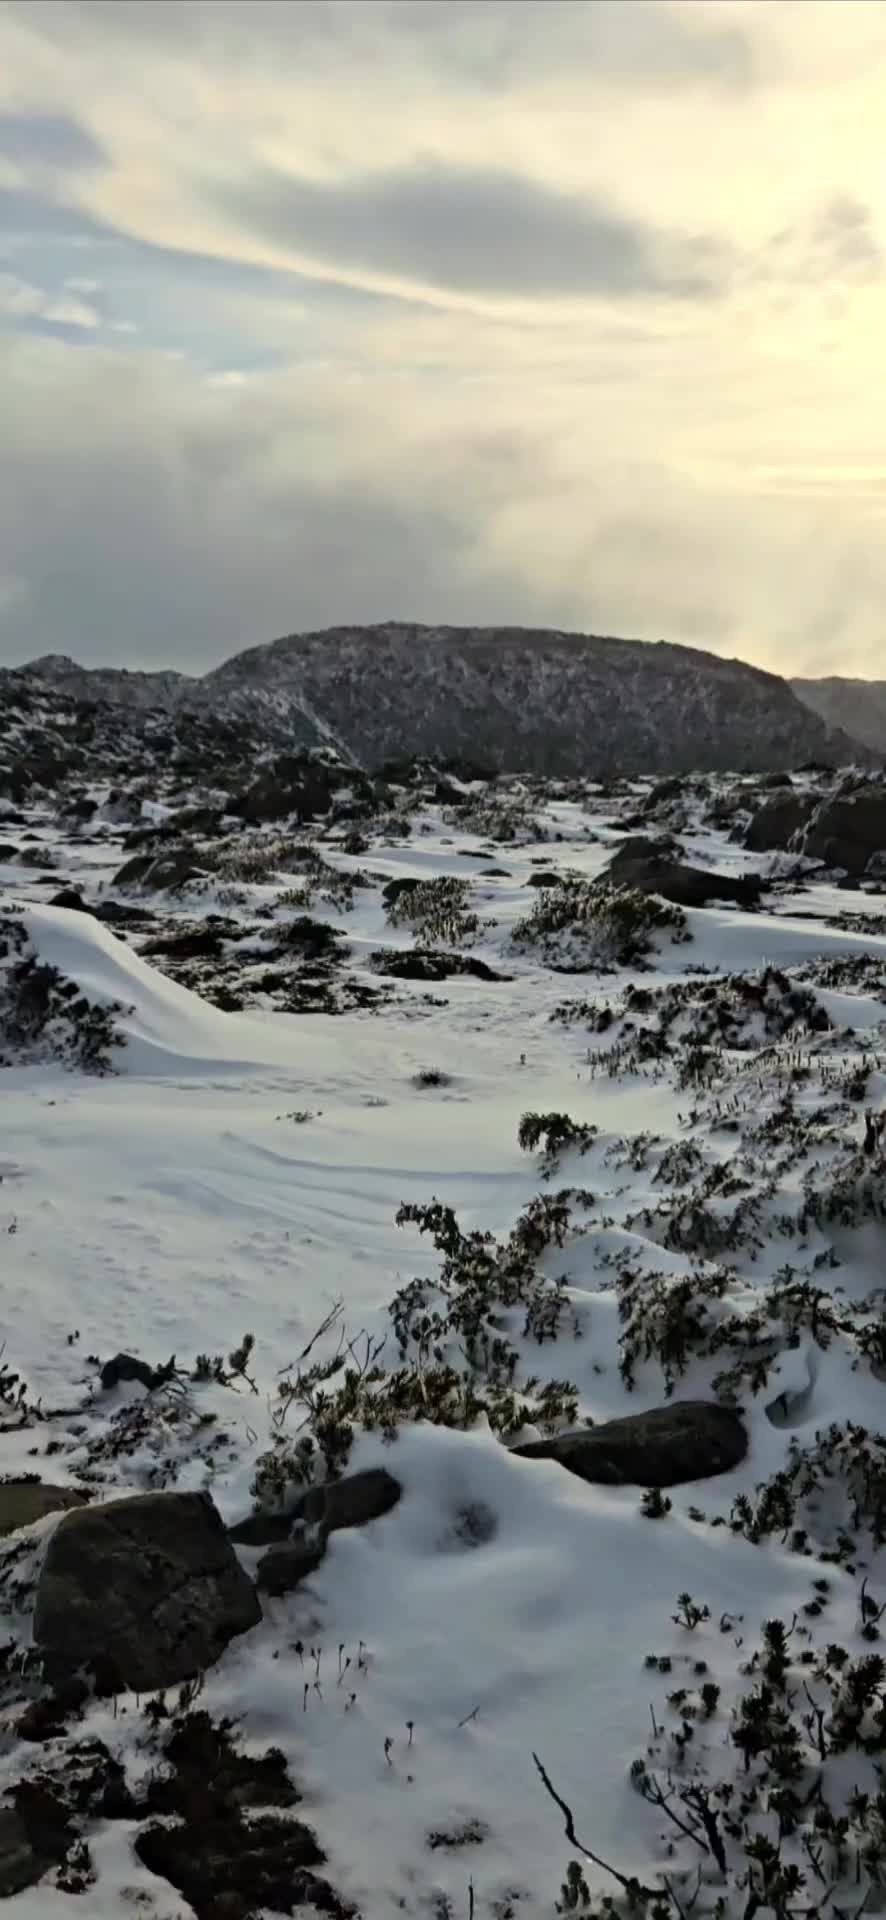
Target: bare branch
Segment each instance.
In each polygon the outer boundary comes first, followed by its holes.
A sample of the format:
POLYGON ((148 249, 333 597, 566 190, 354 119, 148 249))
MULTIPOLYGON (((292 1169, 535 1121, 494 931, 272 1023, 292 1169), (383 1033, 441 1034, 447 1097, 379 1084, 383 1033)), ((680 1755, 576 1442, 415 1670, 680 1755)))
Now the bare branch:
POLYGON ((635 1879, 625 1876, 586 1846, 578 1837, 575 1830, 574 1816, 570 1808, 555 1789, 538 1755, 534 1752, 532 1757, 545 1789, 563 1814, 566 1834, 572 1845, 590 1861, 612 1877, 621 1885, 632 1903, 638 1904, 642 1901, 660 1899, 660 1889, 652 1889, 644 1886, 635 1879))

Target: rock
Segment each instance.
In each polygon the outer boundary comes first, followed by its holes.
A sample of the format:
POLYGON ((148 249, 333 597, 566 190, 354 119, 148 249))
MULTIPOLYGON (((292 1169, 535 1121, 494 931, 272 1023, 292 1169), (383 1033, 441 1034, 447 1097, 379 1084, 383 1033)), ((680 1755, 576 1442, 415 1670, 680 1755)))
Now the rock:
POLYGON ((763 882, 758 875, 728 876, 693 867, 674 859, 654 842, 647 842, 642 835, 623 843, 609 864, 609 875, 619 884, 647 893, 655 893, 672 903, 685 908, 703 907, 710 900, 731 901, 747 909, 758 905, 763 882))
POLYGON ((329 813, 334 793, 343 786, 364 788, 368 785, 365 776, 337 765, 330 765, 308 753, 281 755, 260 774, 243 795, 231 801, 229 811, 250 823, 257 824, 292 816, 301 822, 329 813))
POLYGON ((843 867, 851 877, 862 877, 873 855, 886 851, 886 786, 870 784, 850 793, 843 791, 821 801, 811 818, 802 839, 802 850, 807 856, 821 860, 827 867, 843 867))
POLYGON ((49 1674, 91 1664, 108 1690, 153 1691, 192 1678, 216 1661, 231 1638, 255 1626, 262 1615, 253 1583, 241 1567, 214 1504, 206 1493, 156 1493, 126 1498, 67 1514, 51 1538, 38 1585, 33 1638, 44 1654, 49 1674))
POLYGON ((684 789, 684 780, 680 775, 664 777, 654 785, 642 802, 642 811, 647 814, 671 803, 682 796, 684 789))
POLYGON ((100 1377, 102 1391, 110 1391, 121 1383, 137 1382, 144 1385, 149 1392, 168 1383, 175 1374, 175 1357, 159 1368, 153 1367, 135 1356, 119 1353, 103 1365, 100 1377))
POLYGON ((271 1548, 262 1557, 256 1571, 257 1584, 261 1590, 275 1596, 279 1596, 294 1589, 320 1565, 325 1556, 327 1540, 325 1535, 314 1529, 310 1535, 303 1533, 302 1537, 271 1548))
POLYGON ((64 1805, 47 1787, 33 1781, 21 1781, 11 1791, 15 1806, 0 1809, 0 1897, 9 1897, 38 1882, 50 1868, 60 1863, 77 1836, 64 1805))
POLYGON ((62 1512, 83 1505, 88 1497, 77 1489, 45 1483, 21 1480, 0 1483, 0 1538, 30 1525, 55 1512, 62 1512))
POLYGON ((114 877, 112 885, 124 888, 135 886, 154 891, 174 891, 187 885, 191 880, 204 877, 205 870, 196 864, 190 849, 179 849, 165 854, 136 854, 120 868, 114 877))
POLYGON ((588 1429, 557 1434, 541 1440, 517 1445, 512 1451, 520 1457, 555 1460, 579 1477, 596 1484, 665 1487, 730 1471, 746 1456, 748 1435, 737 1412, 711 1401, 674 1402, 650 1412, 617 1418, 588 1429))
POLYGON ((141 951, 146 956, 162 955, 181 960, 222 957, 222 933, 210 921, 153 937, 144 946, 141 951))
POLYGON ((89 914, 94 916, 94 911, 83 899, 79 891, 71 887, 65 887, 48 902, 50 906, 89 914))
POLYGON ((0 1813, 0 1898, 8 1898, 37 1883, 62 1854, 45 1855, 33 1849, 24 1820, 13 1808, 1 1808, 0 1813))
POLYGON ((234 1543, 252 1546, 265 1546, 289 1540, 295 1528, 306 1525, 320 1529, 326 1536, 342 1528, 364 1525, 390 1511, 401 1497, 402 1489, 399 1482, 386 1469, 378 1468, 360 1472, 308 1488, 293 1508, 286 1513, 256 1512, 229 1529, 229 1537, 234 1543))
POLYGON ((765 802, 754 815, 745 833, 744 846, 752 851, 787 850, 794 836, 805 827, 817 804, 816 796, 784 792, 765 802))
POLYGON ((319 1525, 328 1534, 340 1529, 364 1525, 390 1511, 400 1501, 402 1490, 399 1481, 384 1468, 367 1470, 308 1489, 300 1502, 298 1516, 308 1524, 319 1525))
POLYGON ((371 963, 374 971, 391 978, 438 982, 455 976, 469 976, 483 981, 498 982, 507 980, 512 977, 501 974, 476 956, 418 948, 401 951, 381 949, 372 954, 371 963))

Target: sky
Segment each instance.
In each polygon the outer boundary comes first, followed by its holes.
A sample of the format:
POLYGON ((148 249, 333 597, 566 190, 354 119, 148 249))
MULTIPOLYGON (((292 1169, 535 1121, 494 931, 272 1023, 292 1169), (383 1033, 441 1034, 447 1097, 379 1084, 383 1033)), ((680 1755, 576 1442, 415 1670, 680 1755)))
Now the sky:
POLYGON ((877 0, 276 0, 0 0, 0 664, 61 652, 87 663, 204 670, 241 648, 294 630, 388 620, 541 626, 680 641, 789 673, 886 676, 886 140, 886 5, 877 0))

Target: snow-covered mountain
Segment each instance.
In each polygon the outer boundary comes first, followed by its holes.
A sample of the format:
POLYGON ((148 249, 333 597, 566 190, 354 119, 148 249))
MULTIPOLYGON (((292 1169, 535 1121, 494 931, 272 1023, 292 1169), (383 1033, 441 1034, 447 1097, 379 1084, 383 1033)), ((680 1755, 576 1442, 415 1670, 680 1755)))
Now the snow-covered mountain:
POLYGON ((830 727, 841 728, 879 754, 886 754, 886 680, 869 680, 835 676, 817 679, 793 679, 790 685, 798 697, 830 727))
POLYGON ((515 628, 459 628, 392 623, 292 635, 243 651, 200 679, 177 673, 85 668, 54 654, 0 675, 0 752, 5 760, 53 764, 73 758, 80 773, 99 766, 104 774, 149 752, 192 754, 197 743, 203 771, 213 756, 247 766, 269 751, 331 746, 343 757, 371 769, 405 753, 458 758, 501 770, 606 777, 642 769, 653 774, 733 768, 760 771, 825 759, 837 763, 872 757, 855 738, 831 726, 800 700, 784 678, 684 646, 515 628))

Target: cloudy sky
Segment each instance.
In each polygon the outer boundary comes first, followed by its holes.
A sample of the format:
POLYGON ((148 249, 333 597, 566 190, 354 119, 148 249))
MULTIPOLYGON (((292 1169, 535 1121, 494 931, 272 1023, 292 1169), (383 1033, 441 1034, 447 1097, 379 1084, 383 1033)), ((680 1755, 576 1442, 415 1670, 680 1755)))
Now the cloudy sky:
POLYGON ((240 647, 299 628, 389 619, 542 625, 680 640, 792 672, 886 674, 886 142, 886 4, 871 0, 224 0, 0 0, 0 663, 58 650, 87 661, 203 669, 240 647))

